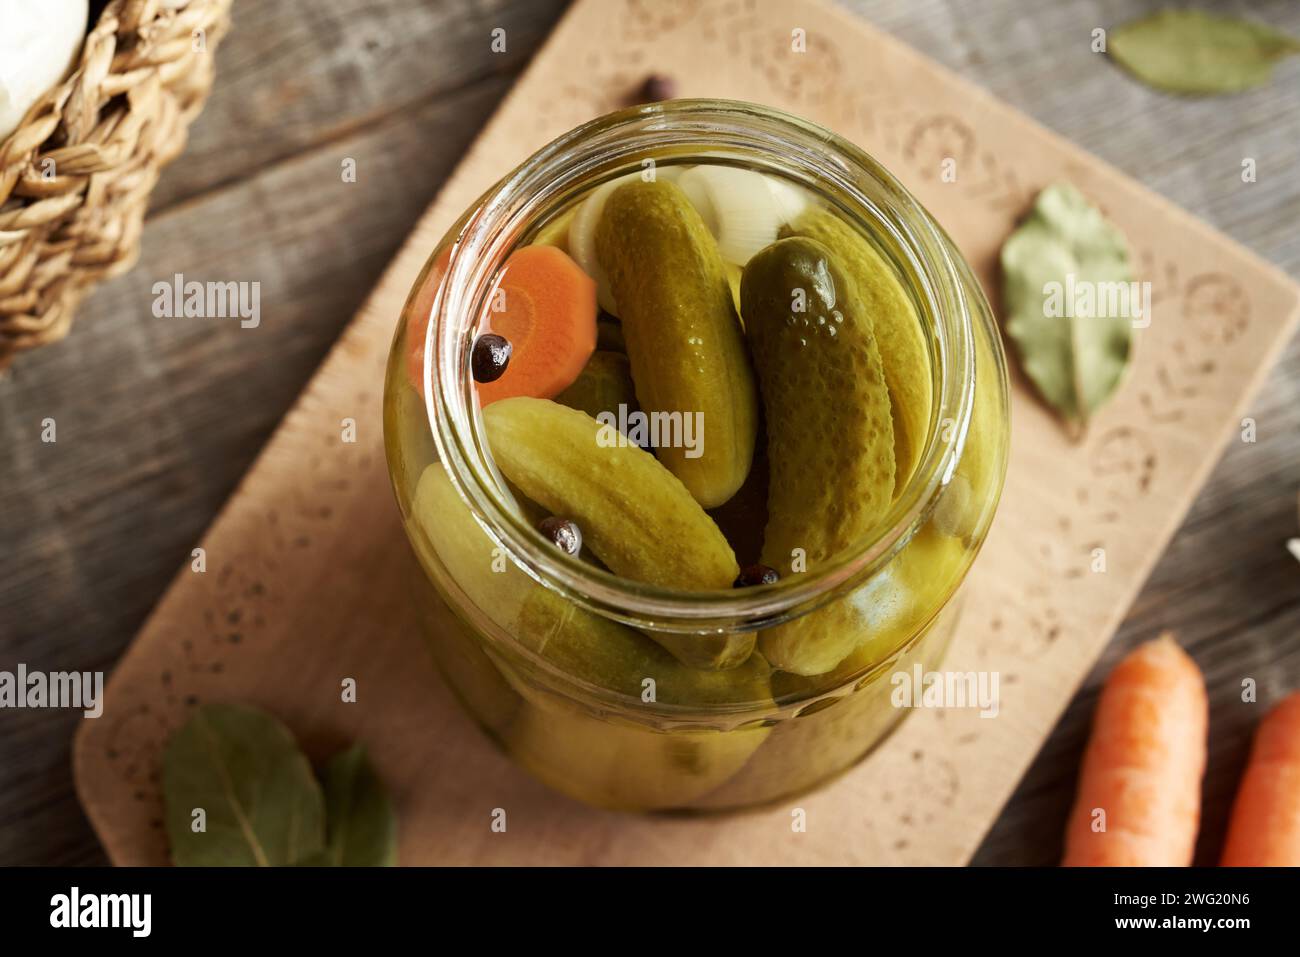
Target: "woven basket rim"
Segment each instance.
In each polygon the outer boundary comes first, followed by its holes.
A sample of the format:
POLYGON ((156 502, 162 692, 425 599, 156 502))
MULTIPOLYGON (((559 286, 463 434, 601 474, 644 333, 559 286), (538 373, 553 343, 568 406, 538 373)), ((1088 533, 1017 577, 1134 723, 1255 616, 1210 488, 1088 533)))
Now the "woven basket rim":
POLYGON ((183 150, 189 125, 201 109, 212 86, 214 52, 229 26, 232 0, 109 0, 89 29, 69 74, 28 108, 19 126, 0 141, 0 371, 17 352, 55 341, 67 333, 76 307, 97 282, 129 270, 138 256, 139 238, 149 197, 161 169, 183 150))

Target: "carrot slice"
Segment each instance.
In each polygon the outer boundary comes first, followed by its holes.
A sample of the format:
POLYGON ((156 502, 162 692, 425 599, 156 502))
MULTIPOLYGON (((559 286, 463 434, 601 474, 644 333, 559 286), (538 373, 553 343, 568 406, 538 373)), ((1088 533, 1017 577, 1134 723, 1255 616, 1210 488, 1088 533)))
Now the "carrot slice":
POLYGON ((1076 800, 1066 831, 1064 866, 1187 866, 1191 864, 1199 821, 1201 780, 1205 769, 1208 708, 1203 678, 1195 662, 1167 635, 1137 648, 1114 668, 1103 689, 1083 763, 1076 800))
POLYGON ((1227 866, 1300 866, 1300 691, 1288 696, 1265 717, 1256 734, 1250 758, 1235 800, 1221 864, 1227 866))
POLYGON ((486 332, 495 332, 509 340, 513 350, 505 373, 495 382, 478 384, 478 395, 483 405, 512 396, 554 397, 576 380, 596 348, 596 283, 562 250, 552 246, 532 245, 517 249, 507 260, 489 302, 486 332))
POLYGON ((449 265, 451 246, 447 246, 439 252, 420 285, 409 300, 406 331, 408 379, 417 393, 422 393, 424 380, 423 373, 425 341, 435 299, 449 265))

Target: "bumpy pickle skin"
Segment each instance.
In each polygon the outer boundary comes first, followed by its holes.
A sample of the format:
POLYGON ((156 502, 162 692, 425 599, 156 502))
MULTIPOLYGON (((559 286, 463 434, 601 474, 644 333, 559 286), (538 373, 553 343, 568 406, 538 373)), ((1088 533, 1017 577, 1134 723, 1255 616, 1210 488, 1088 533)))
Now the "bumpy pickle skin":
POLYGON ((688 668, 637 631, 585 611, 536 582, 509 561, 501 562, 496 544, 474 518, 442 466, 435 462, 423 471, 413 501, 413 520, 417 528, 416 549, 427 566, 432 558, 443 567, 473 605, 527 647, 560 666, 567 673, 601 687, 639 697, 643 677, 656 678, 659 701, 676 704, 761 703, 770 699, 767 668, 759 658, 745 653, 742 665, 725 673, 688 668))
MULTIPOLYGON (((512 485, 549 512, 575 520, 583 531, 584 546, 615 574, 637 581, 684 590, 728 589, 740 570, 729 542, 677 477, 653 456, 623 439, 615 427, 553 401, 520 396, 495 402, 482 411, 495 463, 512 485)), ((748 658, 754 646, 754 633, 704 635, 646 631, 686 665, 708 669, 736 667, 748 658)))
POLYGON ((595 417, 602 413, 609 413, 617 418, 620 404, 630 412, 638 409, 628 358, 623 353, 598 350, 592 356, 575 382, 557 396, 556 401, 571 408, 575 408, 595 417))
MULTIPOLYGON (((658 730, 650 726, 594 715, 522 680, 515 685, 527 703, 505 737, 522 761, 551 786, 601 806, 626 809, 682 808, 726 783, 744 766, 770 733, 770 727, 757 725, 729 730, 658 730)), ((687 667, 638 632, 585 611, 540 586, 523 606, 515 631, 520 641, 577 679, 627 695, 650 709, 660 705, 708 708, 729 705, 771 709, 770 670, 759 655, 752 655, 739 667, 726 671, 708 671, 687 667)))
POLYGON ((539 586, 521 607, 514 631, 524 645, 552 662, 572 677, 644 701, 647 693, 646 679, 653 681, 653 703, 689 706, 745 705, 761 708, 771 706, 770 670, 759 656, 753 655, 738 667, 724 672, 689 668, 638 631, 588 612, 554 592, 539 586))
MULTIPOLYGON (((440 648, 442 667, 452 666, 462 693, 472 693, 477 714, 528 768, 553 787, 580 799, 615 808, 640 809, 680 807, 719 787, 741 769, 770 733, 766 726, 722 731, 660 731, 595 715, 565 703, 531 679, 489 658, 477 649, 477 639, 443 635, 442 642, 472 641, 474 645, 440 648)), ((495 545, 460 498, 441 464, 433 463, 424 470, 415 495, 412 519, 419 528, 415 540, 426 562, 435 557, 474 604, 523 645, 577 680, 645 701, 648 678, 654 682, 654 703, 695 707, 726 705, 771 708, 770 671, 759 656, 752 656, 738 668, 723 673, 688 668, 639 632, 589 613, 542 586, 509 563, 504 571, 493 571, 495 545)))
POLYGON ((655 585, 694 590, 730 587, 739 570, 729 543, 680 481, 649 453, 622 440, 617 430, 582 412, 545 399, 512 397, 483 408, 483 417, 494 460, 507 479, 546 510, 575 520, 582 530, 584 543, 617 575, 655 585))
POLYGON ((783 696, 816 694, 842 684, 885 659, 919 632, 948 604, 973 556, 961 541, 941 533, 930 523, 920 531, 884 572, 842 601, 859 603, 870 620, 868 628, 859 631, 859 642, 831 671, 811 677, 779 672, 773 679, 774 694, 783 696))
MULTIPOLYGON (((786 575, 796 572, 795 556, 803 557, 809 571, 849 549, 877 524, 891 504, 894 487, 894 441, 890 399, 871 322, 849 276, 840 270, 830 249, 815 240, 796 236, 772 243, 749 260, 742 281, 742 307, 764 401, 770 465, 769 508, 762 560, 786 575)), ((852 600, 841 600, 762 633, 759 650, 774 667, 801 675, 815 675, 831 670, 861 642, 869 622, 852 600)))
POLYGON ((706 509, 726 502, 743 483, 751 464, 758 423, 758 397, 727 273, 712 235, 681 189, 672 182, 631 182, 617 188, 607 200, 596 231, 596 253, 618 304, 639 405, 644 412, 700 416, 704 438, 700 450, 662 444, 656 451, 660 459, 706 509))
MULTIPOLYGON (((726 783, 738 773, 771 732, 771 727, 754 726, 718 731, 667 731, 595 715, 520 681, 516 686, 528 704, 505 736, 525 764, 554 788, 594 804, 619 809, 653 809, 685 806, 726 783)), ((524 643, 574 677, 646 703, 647 710, 659 705, 695 707, 737 706, 772 709, 771 671, 757 654, 730 671, 704 671, 685 666, 638 632, 579 608, 548 589, 538 588, 524 605, 516 632, 524 643)))
POLYGON ((504 630, 511 627, 530 592, 539 586, 512 563, 499 564, 495 553, 496 545, 476 520, 466 503, 461 499, 443 465, 436 462, 425 467, 419 479, 413 499, 411 518, 416 530, 412 540, 418 556, 426 567, 441 565, 471 603, 504 630))
POLYGON ((892 268, 861 233, 826 208, 810 207, 792 224, 782 228, 780 236, 802 236, 817 240, 833 252, 836 264, 854 283, 870 321, 882 359, 884 375, 889 390, 894 429, 896 492, 900 490, 917 467, 926 443, 932 412, 932 377, 929 354, 915 307, 892 268))

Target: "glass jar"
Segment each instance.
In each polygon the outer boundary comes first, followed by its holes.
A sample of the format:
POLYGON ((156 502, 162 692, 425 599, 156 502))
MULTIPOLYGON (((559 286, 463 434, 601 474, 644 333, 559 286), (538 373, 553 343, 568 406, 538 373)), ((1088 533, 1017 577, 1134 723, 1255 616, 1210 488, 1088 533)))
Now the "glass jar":
POLYGON ((414 587, 421 623, 441 671, 465 708, 506 752, 548 785, 592 805, 629 810, 697 811, 746 807, 799 793, 838 775, 864 757, 908 712, 896 703, 894 675, 936 669, 959 619, 959 587, 989 528, 1001 490, 1009 439, 1005 360, 987 302, 965 261, 929 214, 872 158, 827 130, 765 107, 730 101, 688 100, 641 107, 601 117, 564 135, 529 158, 472 205, 435 248, 408 298, 390 355, 384 404, 387 457, 396 495, 419 564, 414 587), (803 187, 860 229, 894 270, 920 316, 931 362, 934 413, 920 463, 877 528, 845 556, 765 588, 690 593, 631 582, 558 550, 537 532, 490 459, 470 372, 470 347, 486 316, 493 280, 513 248, 552 235, 591 188, 633 171, 652 177, 667 167, 704 161, 754 169, 803 187), (841 603, 858 625, 854 651, 827 674, 804 676, 771 670, 758 653, 736 671, 696 672, 677 663, 638 633, 737 634, 767 628, 841 603))

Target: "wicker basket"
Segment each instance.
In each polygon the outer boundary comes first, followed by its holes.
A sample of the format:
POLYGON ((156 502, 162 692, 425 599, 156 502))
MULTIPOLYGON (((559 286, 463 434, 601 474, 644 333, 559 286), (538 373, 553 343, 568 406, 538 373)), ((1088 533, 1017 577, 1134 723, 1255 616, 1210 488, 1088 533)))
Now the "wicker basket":
POLYGON ((183 150, 189 124, 201 110, 212 84, 215 47, 229 26, 231 0, 110 0, 88 35, 75 70, 27 113, 22 124, 0 144, 0 370, 19 352, 60 339, 68 332, 76 306, 98 281, 127 271, 137 259, 144 213, 161 169, 183 150))

